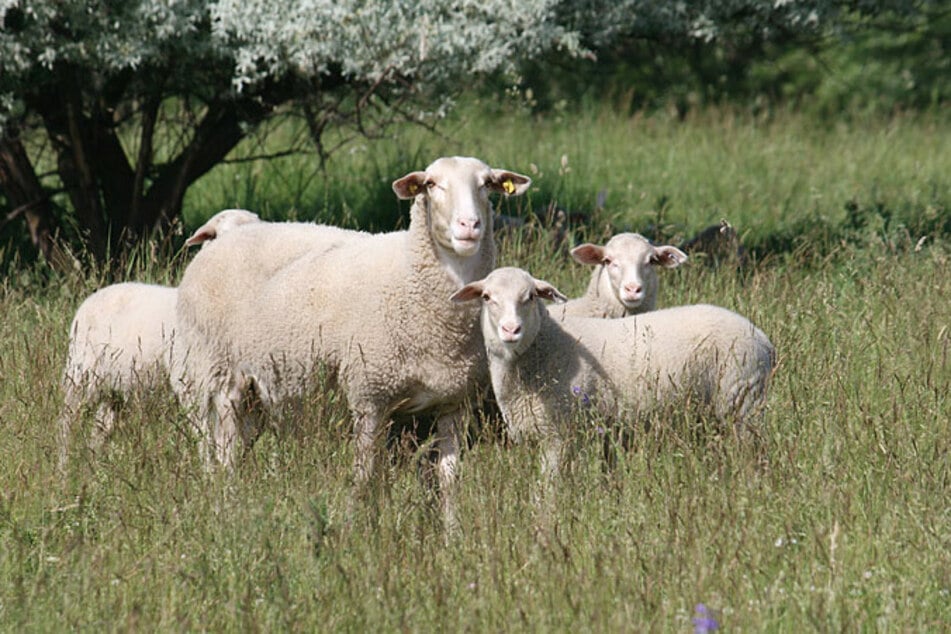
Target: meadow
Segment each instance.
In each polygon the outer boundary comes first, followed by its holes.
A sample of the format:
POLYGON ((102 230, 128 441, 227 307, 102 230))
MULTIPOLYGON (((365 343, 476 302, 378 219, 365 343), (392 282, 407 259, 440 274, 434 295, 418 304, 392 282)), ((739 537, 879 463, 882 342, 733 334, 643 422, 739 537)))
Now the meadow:
MULTIPOLYGON (((565 255, 571 244, 633 229, 674 245, 723 218, 734 224, 748 253, 742 267, 698 257, 662 277, 659 306, 708 301, 741 312, 771 336, 779 360, 762 422, 742 438, 676 409, 637 424, 631 446, 608 471, 592 433, 579 421, 576 455, 543 509, 535 499, 536 449, 506 444, 491 422, 474 429, 459 488, 461 532, 447 538, 416 469, 420 453, 411 440, 395 444, 367 495, 350 508, 351 451, 346 405, 331 385, 323 385, 254 447, 233 475, 205 474, 199 462, 196 434, 168 391, 153 393, 127 404, 122 423, 100 454, 76 451, 64 478, 55 469, 60 380, 71 316, 84 296, 107 281, 97 272, 61 278, 29 269, 8 274, 0 289, 0 631, 692 631, 697 603, 704 605, 723 631, 939 631, 951 623, 951 186, 951 122, 942 114, 826 121, 784 112, 763 119, 719 109, 688 116, 553 113, 541 119, 518 109, 468 106, 433 134, 413 128, 395 130, 392 140, 355 143, 320 170, 311 156, 224 165, 202 180, 186 197, 186 232, 219 208, 244 205, 271 219, 290 217, 385 229, 405 223, 407 205, 396 202, 388 184, 443 154, 467 154, 534 177, 529 196, 499 203, 499 212, 527 219, 525 226, 499 234, 499 264, 523 266, 571 296, 582 293, 590 273, 565 255), (552 227, 553 209, 565 210, 563 226, 552 227)), ((189 257, 177 235, 130 258, 122 278, 175 284, 189 257)), ((290 125, 271 134, 295 134, 290 125)))

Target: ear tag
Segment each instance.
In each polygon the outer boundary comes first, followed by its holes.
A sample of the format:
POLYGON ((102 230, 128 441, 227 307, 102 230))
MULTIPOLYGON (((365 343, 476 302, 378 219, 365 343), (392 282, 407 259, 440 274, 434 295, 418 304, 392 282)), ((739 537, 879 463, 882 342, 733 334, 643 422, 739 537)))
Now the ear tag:
POLYGON ((408 187, 408 190, 411 195, 416 195, 418 191, 418 185, 414 183, 410 183, 408 187))
POLYGON ((507 180, 503 181, 502 185, 504 190, 506 194, 511 195, 516 189, 511 179, 507 180))

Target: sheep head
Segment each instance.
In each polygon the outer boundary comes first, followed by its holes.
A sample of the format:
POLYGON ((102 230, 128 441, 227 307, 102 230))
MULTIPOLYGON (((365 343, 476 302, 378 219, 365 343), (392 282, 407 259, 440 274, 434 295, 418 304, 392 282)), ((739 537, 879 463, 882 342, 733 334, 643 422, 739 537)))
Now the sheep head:
POLYGON ((482 330, 489 353, 505 356, 517 356, 533 343, 539 331, 542 319, 547 317, 547 312, 537 299, 544 299, 561 303, 568 299, 549 283, 535 278, 521 268, 503 267, 493 271, 486 278, 467 284, 449 298, 456 303, 482 299, 482 330))
POLYGON ((259 215, 243 209, 226 209, 214 215, 203 225, 197 229, 185 242, 186 246, 194 246, 217 238, 236 227, 241 225, 260 221, 259 215))
POLYGON ((489 192, 497 192, 509 196, 519 195, 525 192, 532 182, 529 177, 506 170, 494 169, 477 159, 462 157, 439 158, 422 171, 412 172, 395 181, 392 186, 397 196, 402 199, 415 199, 417 205, 427 211, 427 221, 433 238, 440 247, 461 257, 469 257, 478 253, 483 238, 487 233, 491 236, 492 208, 489 199, 489 192))
POLYGON ((656 267, 675 268, 687 260, 687 255, 677 248, 669 245, 655 246, 640 234, 632 233, 623 233, 613 236, 604 246, 587 243, 574 248, 571 252, 572 257, 579 263, 593 265, 602 265, 608 277, 613 295, 629 312, 640 308, 653 309, 656 299, 658 280, 656 267))

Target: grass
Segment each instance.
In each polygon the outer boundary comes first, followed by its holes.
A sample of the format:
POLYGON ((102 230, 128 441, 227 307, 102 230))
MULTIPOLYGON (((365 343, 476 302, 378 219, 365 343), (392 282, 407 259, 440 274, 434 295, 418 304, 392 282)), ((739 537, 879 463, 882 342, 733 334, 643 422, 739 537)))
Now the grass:
MULTIPOLYGON (((700 427, 678 411, 652 421, 612 472, 603 471, 598 444, 579 438, 579 453, 556 487, 554 508, 547 512, 532 499, 535 451, 482 434, 465 456, 459 499, 463 531, 447 543, 427 494, 417 481, 412 457, 393 450, 368 495, 349 513, 351 453, 345 404, 327 385, 275 434, 266 434, 232 477, 206 475, 199 464, 195 437, 169 393, 154 393, 128 404, 123 423, 98 457, 78 452, 64 481, 55 471, 58 384, 72 311, 100 281, 92 277, 41 285, 28 271, 3 281, 0 298, 0 630, 229 630, 690 631, 696 603, 707 604, 725 631, 937 631, 951 621, 951 241, 951 157, 938 139, 949 137, 947 121, 910 117, 858 126, 819 126, 790 114, 777 121, 744 120, 719 111, 677 124, 662 117, 618 118, 604 113, 561 122, 487 113, 453 121, 445 140, 404 131, 397 143, 368 146, 330 164, 327 184, 292 192, 285 184, 307 181, 305 161, 276 167, 239 165, 213 172, 189 197, 189 215, 236 204, 261 209, 276 190, 271 216, 287 204, 301 217, 323 217, 379 199, 396 212, 388 182, 441 153, 466 153, 533 175, 537 188, 525 202, 503 204, 505 213, 525 215, 554 201, 566 208, 589 213, 599 190, 608 189, 607 203, 569 242, 631 226, 674 241, 726 216, 738 229, 755 257, 743 270, 703 266, 698 259, 663 276, 660 304, 712 302, 746 314, 772 338, 781 361, 756 438, 741 440, 700 427), (236 174, 250 182, 246 198, 225 195, 236 174)), ((534 227, 500 238, 500 264, 523 265, 571 295, 583 291, 588 272, 570 263, 547 229, 534 227)), ((129 278, 168 282, 178 278, 182 257, 170 264, 144 254, 130 266, 129 278)))

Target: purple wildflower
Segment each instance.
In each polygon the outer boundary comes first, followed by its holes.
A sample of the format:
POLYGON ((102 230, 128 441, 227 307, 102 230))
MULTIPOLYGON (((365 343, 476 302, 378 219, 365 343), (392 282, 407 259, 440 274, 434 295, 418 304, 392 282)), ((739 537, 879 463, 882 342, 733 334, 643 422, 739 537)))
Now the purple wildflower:
POLYGON ((580 386, 572 386, 571 390, 574 395, 580 399, 582 405, 586 406, 590 405, 590 399, 588 395, 584 392, 580 386))
POLYGON ((695 634, 706 634, 714 631, 719 628, 719 623, 711 614, 708 608, 704 604, 700 603, 696 605, 695 610, 698 616, 693 618, 694 630, 695 634))

